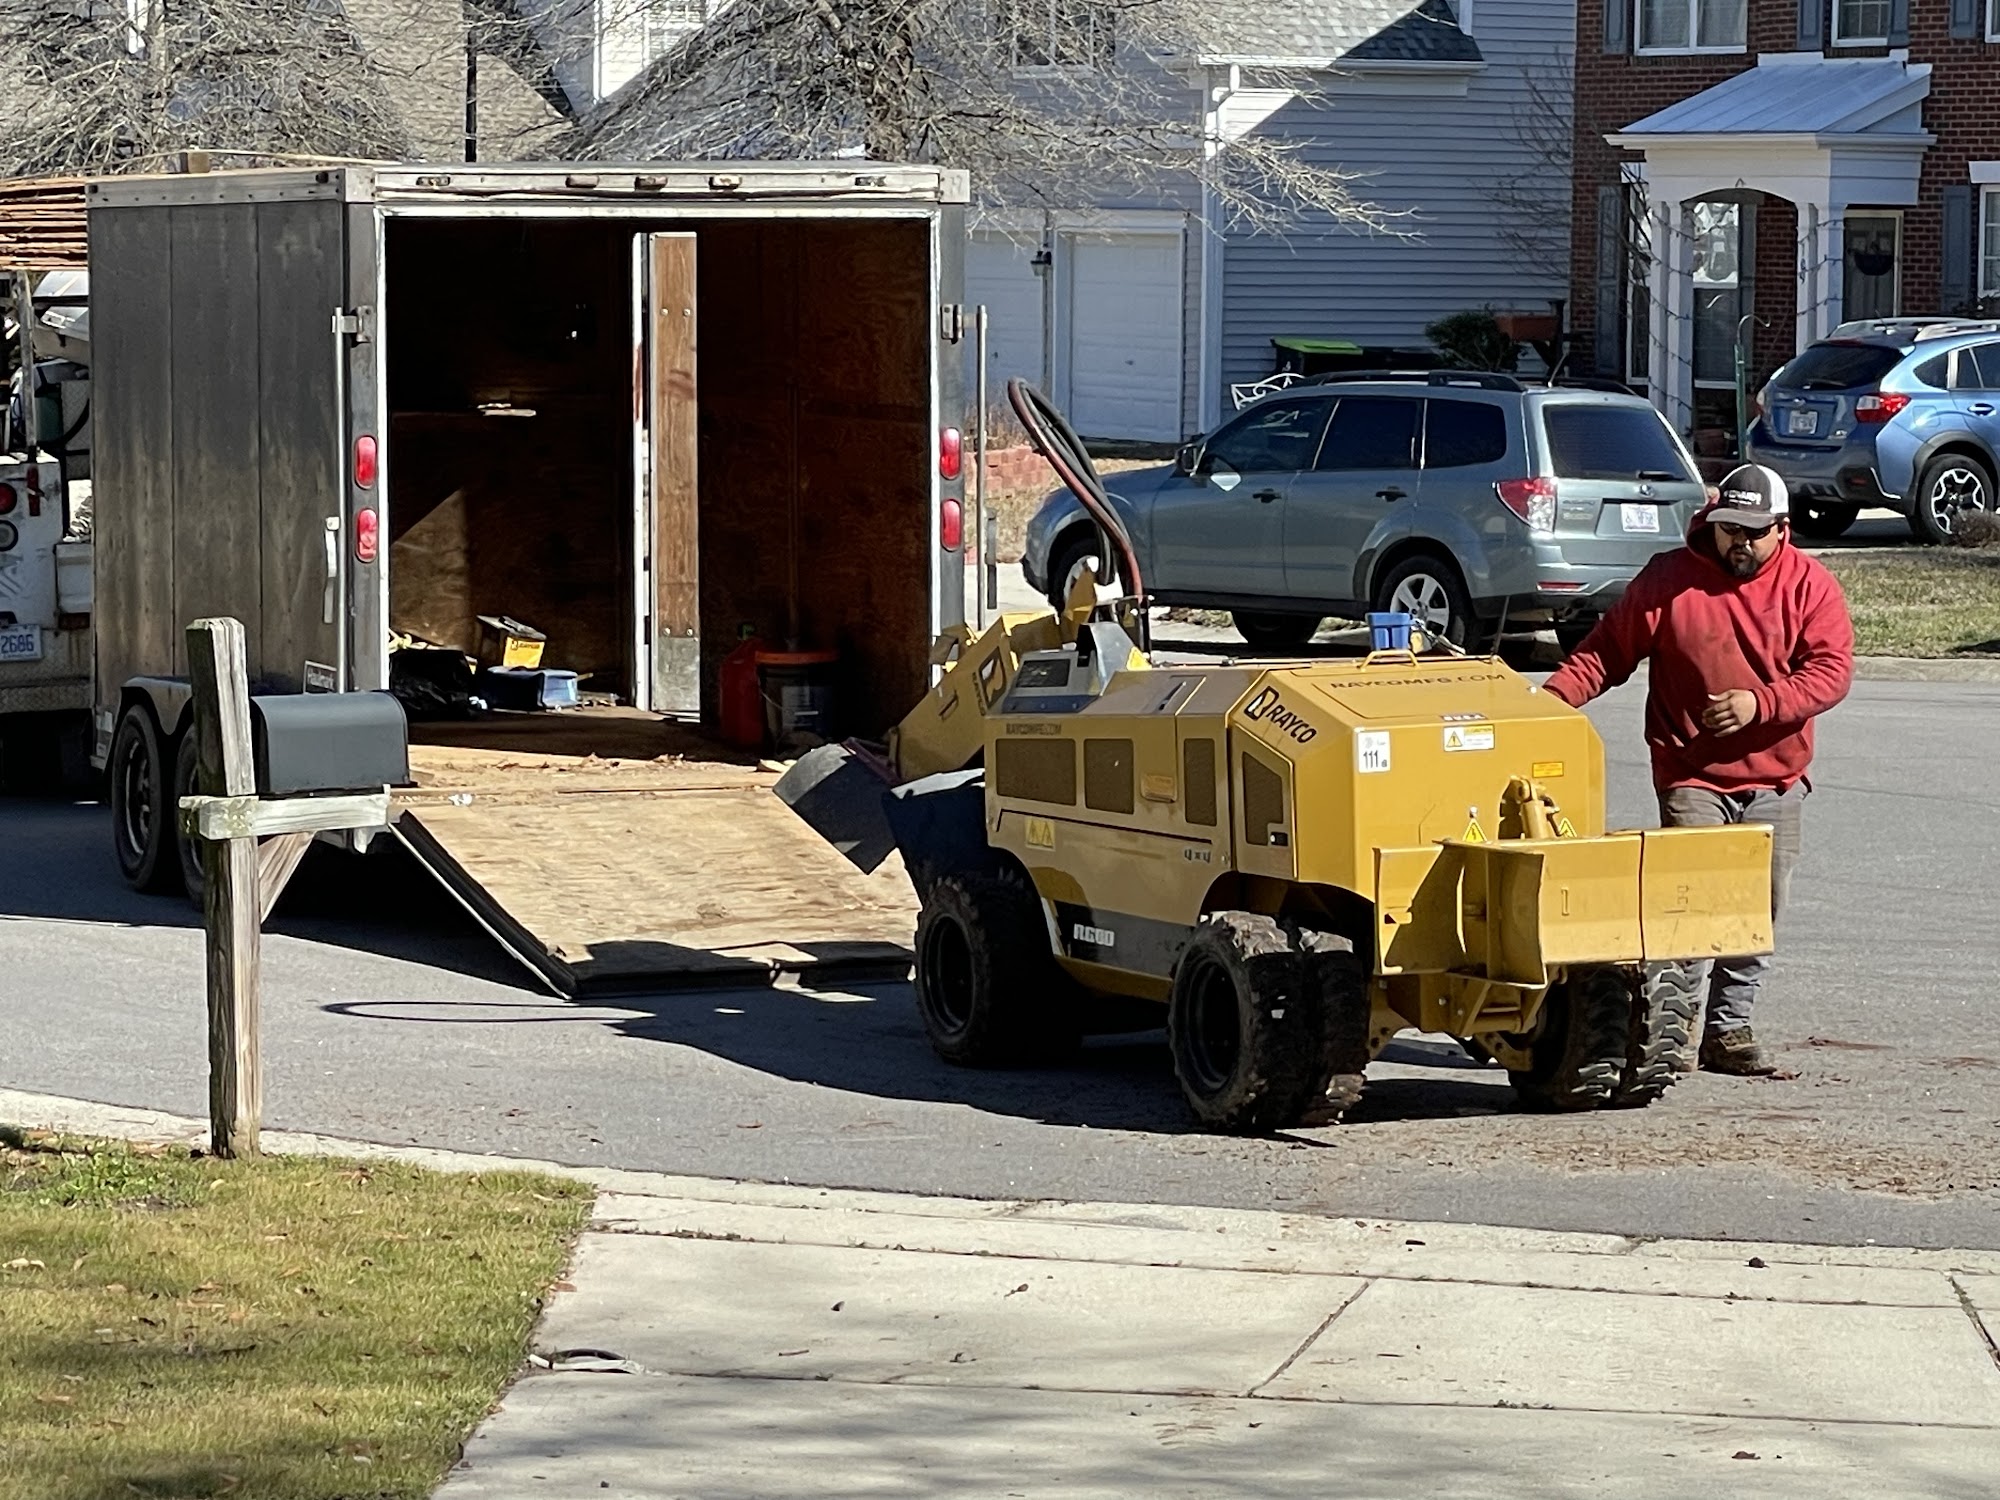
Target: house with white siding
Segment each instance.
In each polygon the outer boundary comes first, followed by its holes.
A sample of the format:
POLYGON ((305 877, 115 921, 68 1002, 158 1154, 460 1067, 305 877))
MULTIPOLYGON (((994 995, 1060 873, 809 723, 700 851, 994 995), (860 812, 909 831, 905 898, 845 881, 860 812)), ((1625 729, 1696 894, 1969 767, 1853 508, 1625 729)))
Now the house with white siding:
POLYGON ((1567 294, 1574 5, 1563 0, 1213 0, 1219 11, 1205 51, 1187 61, 1191 121, 1216 150, 1250 132, 1277 134, 1314 162, 1360 174, 1355 193, 1394 217, 1387 234, 1309 218, 1278 233, 1237 229, 1216 197, 1165 183, 1153 201, 1107 200, 1066 210, 978 215, 968 257, 968 302, 988 308, 990 386, 1013 374, 1039 379, 1087 437, 1170 442, 1214 426, 1228 407, 1228 387, 1273 373, 1278 339, 1340 340, 1367 349, 1425 348, 1424 327, 1446 314, 1480 307, 1545 314, 1567 294))

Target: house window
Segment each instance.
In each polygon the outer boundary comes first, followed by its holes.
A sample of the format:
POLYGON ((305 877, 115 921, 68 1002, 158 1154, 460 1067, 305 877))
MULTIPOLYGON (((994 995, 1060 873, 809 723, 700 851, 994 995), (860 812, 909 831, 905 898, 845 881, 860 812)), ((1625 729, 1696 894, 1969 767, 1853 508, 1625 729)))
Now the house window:
POLYGON ((1890 23, 1891 0, 1836 0, 1834 7, 1834 41, 1836 45, 1881 45, 1887 42, 1890 23))
POLYGON ((1626 347, 1625 374, 1627 383, 1643 390, 1650 386, 1651 325, 1651 234, 1649 209, 1643 181, 1629 180, 1623 184, 1622 199, 1625 211, 1624 227, 1626 347))
POLYGON ((1987 23, 1987 40, 1992 41, 2000 41, 2000 0, 1989 0, 1987 23))
POLYGON ((1980 272, 1980 292, 1982 298, 2000 297, 2000 188, 1986 188, 1982 193, 1982 216, 1980 272))
POLYGON ((1642 52, 1741 51, 1745 47, 1747 0, 1636 0, 1638 50, 1642 52))
POLYGON ((1113 10, 1095 0, 1009 0, 1008 17, 1012 67, 1025 70, 1092 69, 1109 66, 1114 48, 1113 10))

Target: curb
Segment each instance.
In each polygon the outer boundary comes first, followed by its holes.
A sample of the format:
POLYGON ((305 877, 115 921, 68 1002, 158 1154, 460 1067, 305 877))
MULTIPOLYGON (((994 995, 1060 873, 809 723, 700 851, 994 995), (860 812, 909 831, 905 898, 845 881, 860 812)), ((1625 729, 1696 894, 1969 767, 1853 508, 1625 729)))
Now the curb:
POLYGON ((1857 656, 1854 662, 1855 680, 1953 683, 2000 683, 2000 659, 1943 658, 1939 659, 1857 656))
MULTIPOLYGON (((816 1211, 989 1224, 1000 1220, 1193 1234, 1233 1236, 1302 1246, 1351 1247, 1359 1242, 1422 1243, 1461 1253, 1558 1254, 1681 1261, 1736 1261, 1749 1254, 1788 1265, 1955 1272, 2000 1276, 2000 1252, 1884 1246, 1827 1246, 1728 1240, 1683 1240, 1446 1222, 1303 1215, 1272 1209, 1225 1209, 1197 1205, 1083 1202, 1054 1199, 983 1199, 709 1178, 362 1141, 304 1132, 264 1130, 265 1153, 397 1162, 443 1172, 525 1171, 580 1181, 607 1195, 746 1209, 816 1211)), ((19 1128, 205 1148, 207 1121, 164 1112, 0 1088, 0 1120, 19 1128)), ((616 1232, 628 1222, 630 1207, 600 1197, 591 1229, 616 1232)))

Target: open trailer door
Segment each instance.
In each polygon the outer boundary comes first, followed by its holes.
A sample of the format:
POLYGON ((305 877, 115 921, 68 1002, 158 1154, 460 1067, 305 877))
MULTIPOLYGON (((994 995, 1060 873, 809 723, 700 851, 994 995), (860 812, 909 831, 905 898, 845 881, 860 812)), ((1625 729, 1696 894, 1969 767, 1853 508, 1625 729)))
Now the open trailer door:
POLYGON ((694 717, 700 712, 699 494, 696 365, 696 234, 650 233, 635 236, 635 363, 640 385, 635 402, 635 518, 637 554, 646 563, 638 571, 636 677, 655 712, 694 717))

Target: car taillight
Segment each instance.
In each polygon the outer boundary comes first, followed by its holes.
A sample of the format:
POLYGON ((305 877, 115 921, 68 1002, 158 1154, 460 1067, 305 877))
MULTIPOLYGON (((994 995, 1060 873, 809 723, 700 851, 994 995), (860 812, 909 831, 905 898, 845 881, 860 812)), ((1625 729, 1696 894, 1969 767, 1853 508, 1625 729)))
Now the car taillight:
POLYGON ((961 504, 956 499, 948 498, 941 503, 939 532, 941 545, 948 550, 957 550, 962 542, 963 524, 961 504))
POLYGON ((959 429, 948 427, 941 430, 939 448, 939 472, 941 477, 947 480, 957 479, 962 471, 962 436, 959 429))
POLYGON ((355 518, 355 552, 357 560, 362 563, 373 563, 377 556, 379 536, 379 524, 377 510, 365 507, 357 512, 355 518))
POLYGON ((1855 412, 1856 420, 1862 423, 1875 424, 1888 422, 1908 406, 1912 398, 1908 393, 1880 392, 1862 396, 1856 401, 1855 412))
POLYGON ((377 445, 375 437, 364 435, 355 438, 353 464, 353 481, 356 487, 366 490, 374 487, 377 475, 377 445))
POLYGON ((1497 481, 1494 487, 1502 503, 1536 532, 1552 532, 1555 526, 1556 506, 1556 485, 1552 479, 1544 477, 1497 481))
POLYGON ((0 483, 0 516, 11 514, 18 504, 18 493, 11 484, 0 483))

